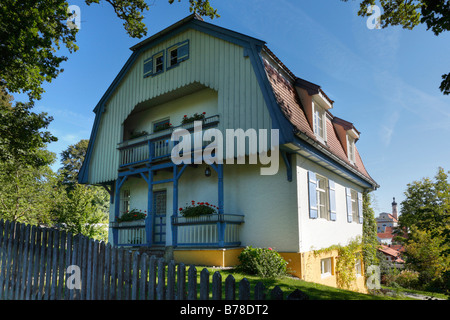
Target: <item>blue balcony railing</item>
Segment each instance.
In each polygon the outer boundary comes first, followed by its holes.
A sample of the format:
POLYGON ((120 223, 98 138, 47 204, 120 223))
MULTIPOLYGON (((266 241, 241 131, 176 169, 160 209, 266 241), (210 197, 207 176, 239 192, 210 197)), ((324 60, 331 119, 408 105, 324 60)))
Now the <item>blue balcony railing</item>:
MULTIPOLYGON (((190 123, 170 128, 156 133, 150 134, 131 140, 125 141, 119 144, 118 149, 120 152, 120 167, 125 167, 134 165, 138 165, 142 163, 151 162, 165 159, 170 157, 172 149, 174 146, 174 142, 170 139, 173 132, 177 129, 185 129, 191 132, 194 130, 194 123, 190 123)), ((201 127, 204 129, 216 126, 219 122, 219 115, 215 115, 204 119, 201 127)))

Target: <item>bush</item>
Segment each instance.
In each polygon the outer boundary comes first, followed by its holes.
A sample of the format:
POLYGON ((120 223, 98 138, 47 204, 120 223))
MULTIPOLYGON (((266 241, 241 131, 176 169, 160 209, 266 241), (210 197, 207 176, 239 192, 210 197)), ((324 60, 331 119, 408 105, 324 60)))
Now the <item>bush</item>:
POLYGON ((396 276, 395 281, 397 284, 404 288, 413 289, 419 289, 419 273, 414 271, 407 270, 403 270, 396 276))
POLYGON ((282 276, 286 274, 287 270, 287 262, 282 258, 280 254, 271 248, 254 248, 248 245, 241 253, 238 258, 241 263, 241 265, 237 268, 244 273, 255 275, 265 278, 274 278, 282 276))

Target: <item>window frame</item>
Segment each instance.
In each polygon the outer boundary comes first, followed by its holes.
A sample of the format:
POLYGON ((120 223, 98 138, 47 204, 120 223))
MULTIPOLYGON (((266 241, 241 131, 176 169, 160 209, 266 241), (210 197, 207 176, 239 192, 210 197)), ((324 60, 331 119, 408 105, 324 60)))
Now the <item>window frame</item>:
POLYGON ((153 62, 153 70, 152 76, 155 76, 164 72, 165 63, 164 62, 165 59, 164 50, 161 51, 157 53, 152 56, 153 62), (158 58, 162 58, 162 60, 160 64, 157 64, 157 60, 158 58), (160 71, 158 71, 158 66, 162 67, 160 71))
POLYGON ((166 70, 169 70, 178 66, 184 61, 188 60, 190 56, 190 44, 189 40, 185 40, 185 41, 180 42, 168 48, 167 49, 167 57, 166 70), (178 49, 182 47, 187 45, 187 55, 180 58, 178 54, 178 49), (177 55, 176 59, 177 59, 176 63, 172 64, 172 52, 174 51, 177 50, 177 55))
POLYGON ((330 203, 329 186, 329 182, 328 178, 325 177, 318 174, 316 174, 316 184, 317 202, 318 218, 324 219, 327 220, 331 220, 330 213, 330 203), (320 186, 320 182, 323 182, 325 184, 322 189, 320 186), (325 203, 321 203, 323 199, 324 199, 325 203))
POLYGON ((349 161, 353 164, 355 163, 355 139, 352 137, 348 135, 347 136, 347 152, 349 161))
POLYGON ((356 190, 352 189, 351 189, 350 193, 351 199, 352 209, 351 207, 352 213, 352 221, 358 222, 359 220, 359 210, 358 197, 358 193, 356 190))
POLYGON ((326 110, 322 107, 316 102, 312 101, 313 121, 313 130, 315 135, 320 141, 325 142, 327 137, 326 132, 326 110), (319 123, 320 121, 321 126, 320 128, 319 123))
POLYGON ((329 277, 333 275, 333 258, 331 257, 327 257, 329 258, 324 258, 320 260, 321 276, 321 278, 324 278, 329 277))
POLYGON ((129 188, 126 188, 121 191, 120 204, 120 213, 123 214, 130 211, 130 205, 131 193, 129 188))

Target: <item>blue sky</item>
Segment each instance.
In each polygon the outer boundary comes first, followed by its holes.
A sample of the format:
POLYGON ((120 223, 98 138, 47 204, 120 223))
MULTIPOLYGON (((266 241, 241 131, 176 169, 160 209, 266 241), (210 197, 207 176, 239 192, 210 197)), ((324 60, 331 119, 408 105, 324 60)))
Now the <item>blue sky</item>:
MULTIPOLYGON (((425 177, 433 177, 440 166, 450 171, 450 96, 445 96, 438 90, 442 74, 450 72, 450 34, 443 34, 438 37, 421 26, 411 31, 395 27, 380 30, 367 28, 366 19, 358 16, 359 1, 343 2, 339 0, 229 0, 225 1, 211 0, 221 17, 208 22, 264 40, 272 51, 299 77, 318 84, 335 103, 332 114, 353 123, 362 134, 357 146, 369 173, 381 186, 373 195, 375 213, 390 212, 393 196, 399 204, 403 199, 407 184, 425 177)), ((46 92, 41 100, 36 102, 36 111, 45 111, 55 119, 49 128, 60 140, 50 145, 49 150, 59 154, 70 145, 89 137, 94 119, 93 109, 130 55, 130 47, 142 40, 129 38, 108 2, 87 7, 82 0, 74 0, 68 3, 81 7, 81 28, 78 34, 77 43, 80 49, 69 56, 69 60, 61 66, 66 70, 55 80, 44 86, 46 92)), ((169 5, 167 0, 149 0, 150 11, 145 14, 149 37, 190 14, 187 0, 169 5)), ((16 95, 17 100, 23 100, 21 95, 16 95)))

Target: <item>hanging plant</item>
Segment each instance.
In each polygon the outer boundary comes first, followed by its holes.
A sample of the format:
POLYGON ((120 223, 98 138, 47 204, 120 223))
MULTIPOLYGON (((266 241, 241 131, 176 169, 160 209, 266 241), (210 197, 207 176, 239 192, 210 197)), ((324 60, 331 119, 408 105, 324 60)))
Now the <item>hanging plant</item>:
POLYGON ((127 211, 121 216, 117 218, 117 222, 127 222, 132 221, 141 220, 145 219, 147 215, 144 210, 144 212, 143 212, 140 210, 134 209, 130 211, 127 211))

